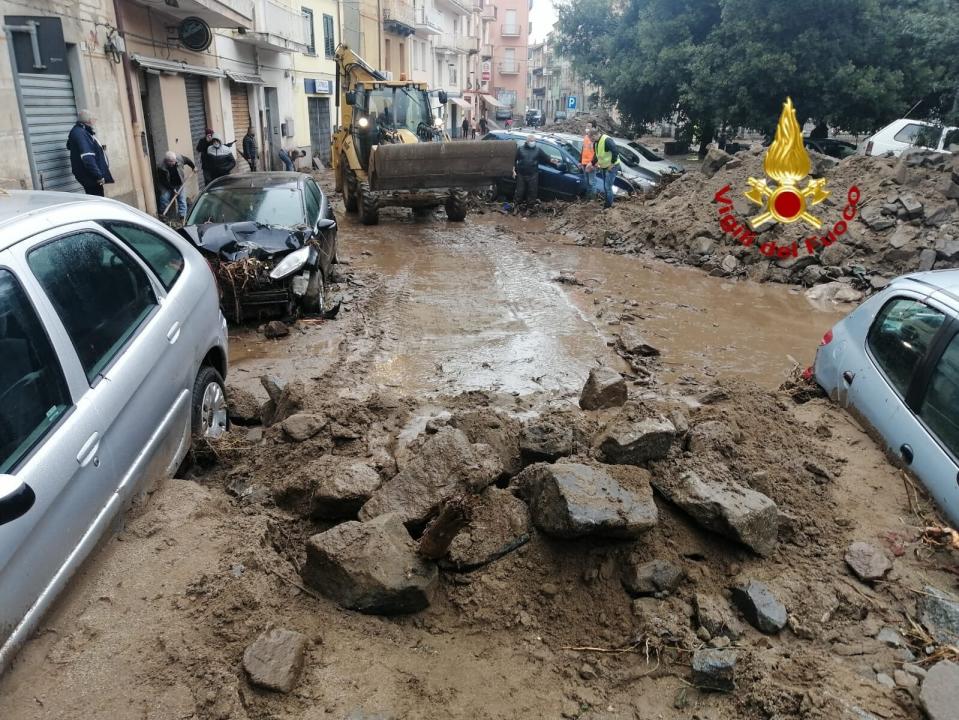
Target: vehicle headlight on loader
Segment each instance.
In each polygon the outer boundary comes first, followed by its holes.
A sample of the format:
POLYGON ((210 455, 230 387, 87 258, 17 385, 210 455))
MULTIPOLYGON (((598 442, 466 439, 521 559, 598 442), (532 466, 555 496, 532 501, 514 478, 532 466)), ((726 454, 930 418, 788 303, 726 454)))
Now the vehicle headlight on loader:
POLYGON ((281 280, 297 272, 304 267, 309 258, 310 252, 310 247, 302 247, 284 257, 269 273, 270 277, 275 280, 281 280))
POLYGON ((436 117, 434 121, 434 126, 437 128, 442 128, 444 124, 444 119, 440 117, 436 117))
POLYGON ((368 118, 364 117, 360 117, 362 118, 359 118, 358 123, 359 127, 364 128, 368 127, 369 123, 369 122, 368 118))

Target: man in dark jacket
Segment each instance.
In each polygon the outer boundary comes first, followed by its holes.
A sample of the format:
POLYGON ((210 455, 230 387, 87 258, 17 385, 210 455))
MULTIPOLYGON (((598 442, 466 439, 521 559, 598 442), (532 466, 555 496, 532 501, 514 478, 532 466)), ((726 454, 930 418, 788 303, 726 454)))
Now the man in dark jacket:
POLYGON ((209 183, 212 179, 208 170, 208 166, 207 151, 212 142, 214 131, 210 128, 206 128, 205 134, 198 142, 196 146, 196 156, 199 160, 203 174, 204 179, 204 183, 209 183))
POLYGON ((229 146, 224 144, 218 134, 214 133, 204 156, 205 162, 204 172, 210 182, 218 178, 229 174, 236 165, 236 161, 233 153, 229 146))
POLYGON ((96 137, 93 125, 95 121, 89 110, 79 110, 77 122, 69 134, 66 146, 70 151, 72 173, 88 195, 104 196, 104 184, 114 182, 103 148, 96 137))
POLYGON ((248 128, 247 132, 243 139, 242 144, 243 157, 247 160, 251 171, 255 172, 257 168, 257 154, 256 139, 252 128, 248 128))
POLYGON ((538 181, 539 165, 549 163, 557 164, 557 160, 551 157, 536 144, 535 136, 531 135, 517 149, 514 162, 514 176, 516 180, 516 185, 514 197, 514 205, 518 208, 521 203, 538 201, 538 181))
POLYGON ((161 217, 165 214, 175 195, 176 197, 177 213, 181 221, 185 221, 187 213, 187 205, 184 187, 184 180, 183 165, 190 167, 195 172, 195 164, 188 158, 177 154, 169 150, 165 155, 164 159, 157 167, 157 183, 160 190, 160 213, 161 217))

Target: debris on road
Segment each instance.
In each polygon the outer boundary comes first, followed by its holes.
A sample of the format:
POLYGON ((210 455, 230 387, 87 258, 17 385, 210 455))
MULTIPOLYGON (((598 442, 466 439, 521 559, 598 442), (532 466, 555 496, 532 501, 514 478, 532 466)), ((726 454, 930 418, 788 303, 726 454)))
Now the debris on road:
POLYGON ((276 627, 262 634, 243 652, 243 666, 250 678, 252 684, 271 690, 287 693, 293 689, 303 667, 305 653, 308 643, 307 637, 301 633, 276 627))

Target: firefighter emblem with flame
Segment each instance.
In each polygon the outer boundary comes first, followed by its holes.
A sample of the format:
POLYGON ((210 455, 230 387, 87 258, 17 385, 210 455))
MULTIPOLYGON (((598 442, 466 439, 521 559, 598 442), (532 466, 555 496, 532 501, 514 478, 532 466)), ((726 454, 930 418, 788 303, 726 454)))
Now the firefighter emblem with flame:
POLYGON ((769 149, 764 160, 764 172, 779 185, 771 187, 765 179, 747 178, 751 189, 744 194, 747 199, 763 208, 763 212, 749 219, 750 226, 755 229, 768 222, 792 223, 801 220, 817 230, 822 226, 822 221, 807 209, 820 203, 831 194, 825 189, 826 179, 810 179, 804 188, 800 188, 798 183, 810 173, 810 158, 804 146, 802 134, 791 99, 787 98, 778 123, 774 140, 769 149))

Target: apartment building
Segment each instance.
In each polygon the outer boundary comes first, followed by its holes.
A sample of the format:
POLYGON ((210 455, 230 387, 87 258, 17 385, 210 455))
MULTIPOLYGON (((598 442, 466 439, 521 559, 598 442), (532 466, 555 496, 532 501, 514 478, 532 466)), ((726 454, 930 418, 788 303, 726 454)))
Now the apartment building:
POLYGON ((339 3, 335 0, 299 0, 300 9, 305 19, 307 30, 307 50, 293 55, 294 73, 295 77, 293 89, 294 127, 293 142, 297 148, 306 152, 304 162, 312 163, 313 157, 322 165, 328 165, 331 161, 331 132, 338 122, 335 93, 336 81, 335 49, 340 41, 339 17, 339 3))
POLYGON ((483 104, 500 110, 501 116, 508 107, 514 115, 523 115, 527 104, 528 42, 530 29, 529 22, 529 11, 532 7, 532 0, 484 0, 480 13, 482 22, 481 71, 480 79, 482 91, 492 99, 483 104))
POLYGON ((534 44, 529 47, 528 58, 529 69, 527 79, 529 107, 542 110, 547 123, 552 122, 558 113, 572 113, 591 110, 596 89, 575 74, 569 61, 555 52, 551 33, 544 42, 534 44))

